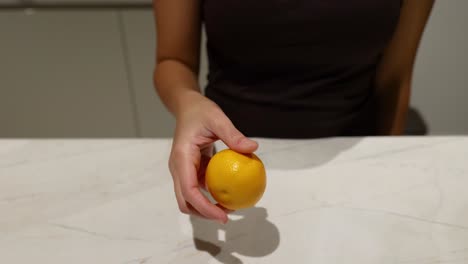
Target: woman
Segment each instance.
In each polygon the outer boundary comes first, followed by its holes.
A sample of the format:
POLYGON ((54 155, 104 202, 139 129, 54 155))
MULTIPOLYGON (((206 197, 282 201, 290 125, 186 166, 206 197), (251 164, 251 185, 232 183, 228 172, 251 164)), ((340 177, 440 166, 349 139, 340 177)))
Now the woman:
POLYGON ((408 107, 413 66, 418 46, 433 4, 433 0, 354 0, 350 1, 328 0, 153 0, 157 32, 157 66, 154 74, 155 86, 163 102, 177 120, 169 166, 173 177, 175 193, 181 211, 225 223, 227 219, 226 210, 209 202, 200 190, 204 170, 214 141, 221 140, 231 149, 245 153, 256 151, 258 144, 247 137, 310 138, 334 136, 383 135, 401 135, 408 107), (202 23, 206 28, 208 42, 209 68, 208 85, 203 96, 198 83, 201 30, 202 23))

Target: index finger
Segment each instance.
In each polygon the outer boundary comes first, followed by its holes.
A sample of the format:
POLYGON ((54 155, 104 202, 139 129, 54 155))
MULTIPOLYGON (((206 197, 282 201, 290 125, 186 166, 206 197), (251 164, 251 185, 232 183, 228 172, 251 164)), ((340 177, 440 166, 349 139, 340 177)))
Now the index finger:
POLYGON ((177 158, 178 160, 178 165, 175 169, 180 181, 180 185, 183 197, 189 203, 201 214, 207 218, 220 221, 224 223, 227 222, 227 215, 222 209, 217 206, 213 204, 201 193, 200 188, 198 181, 197 174, 197 165, 200 161, 200 151, 196 154, 184 153, 180 153, 177 158))

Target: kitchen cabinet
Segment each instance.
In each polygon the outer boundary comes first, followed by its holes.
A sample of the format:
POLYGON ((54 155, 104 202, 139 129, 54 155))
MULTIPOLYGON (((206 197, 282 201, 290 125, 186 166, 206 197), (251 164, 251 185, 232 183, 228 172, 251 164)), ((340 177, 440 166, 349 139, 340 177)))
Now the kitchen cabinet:
POLYGON ((0 6, 2 5, 6 5, 17 4, 21 2, 20 0, 0 0, 0 6))
POLYGON ((73 3, 74 4, 83 4, 87 5, 92 4, 106 5, 127 4, 146 4, 150 5, 152 2, 152 0, 72 0, 74 1, 68 0, 32 0, 31 2, 39 4, 54 4, 65 5, 73 3))
POLYGON ((132 137, 137 135, 134 118, 134 110, 128 86, 128 78, 125 66, 122 37, 119 28, 119 14, 111 10, 89 10, 85 12, 73 10, 39 10, 27 13, 20 10, 2 10, 0 16, 1 47, 0 52, 0 137, 132 137))

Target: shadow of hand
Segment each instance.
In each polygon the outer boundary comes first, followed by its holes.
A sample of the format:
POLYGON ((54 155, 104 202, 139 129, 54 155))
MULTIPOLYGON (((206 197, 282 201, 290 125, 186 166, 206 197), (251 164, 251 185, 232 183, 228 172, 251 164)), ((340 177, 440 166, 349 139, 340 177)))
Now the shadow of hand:
POLYGON ((272 253, 278 248, 280 240, 280 235, 276 226, 271 222, 267 220, 267 212, 265 208, 257 207, 238 211, 232 213, 237 219, 230 220, 226 225, 219 224, 193 216, 189 217, 193 228, 193 236, 195 245, 198 250, 207 252, 221 262, 226 264, 243 263, 240 259, 234 256, 233 253, 251 257, 261 257, 266 256, 272 253), (225 241, 218 238, 218 234, 221 230, 225 232, 225 241))
POLYGON ((320 166, 325 164, 332 160, 341 153, 351 148, 360 142, 361 138, 325 138, 316 140, 312 139, 307 141, 300 141, 299 143, 293 140, 287 141, 270 140, 262 142, 261 148, 265 148, 269 152, 262 153, 261 149, 258 155, 262 156, 262 159, 266 167, 270 169, 291 170, 297 170, 310 168, 320 166))

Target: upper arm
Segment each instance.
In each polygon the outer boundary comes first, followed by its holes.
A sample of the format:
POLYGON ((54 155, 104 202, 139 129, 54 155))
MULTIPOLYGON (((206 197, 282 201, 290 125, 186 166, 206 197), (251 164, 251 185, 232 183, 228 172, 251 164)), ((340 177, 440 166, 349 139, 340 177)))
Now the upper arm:
POLYGON ((377 82, 383 83, 392 82, 410 81, 414 63, 421 38, 426 24, 433 6, 434 0, 404 0, 403 3, 398 24, 393 36, 384 53, 380 63, 377 75, 377 82))
POLYGON ((153 0, 153 7, 156 26, 157 45, 156 54, 157 63, 167 60, 175 60, 186 65, 197 74, 199 66, 201 30, 200 7, 200 0, 153 0))

